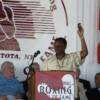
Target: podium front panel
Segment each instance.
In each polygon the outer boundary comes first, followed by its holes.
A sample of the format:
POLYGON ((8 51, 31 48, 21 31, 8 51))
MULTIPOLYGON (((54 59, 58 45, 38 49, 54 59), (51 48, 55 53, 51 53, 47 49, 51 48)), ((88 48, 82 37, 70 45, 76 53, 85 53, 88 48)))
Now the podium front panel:
POLYGON ((35 77, 35 100, 74 100, 74 76, 75 76, 73 72, 59 71, 50 71, 46 72, 44 71, 39 71, 41 72, 36 72, 35 77))

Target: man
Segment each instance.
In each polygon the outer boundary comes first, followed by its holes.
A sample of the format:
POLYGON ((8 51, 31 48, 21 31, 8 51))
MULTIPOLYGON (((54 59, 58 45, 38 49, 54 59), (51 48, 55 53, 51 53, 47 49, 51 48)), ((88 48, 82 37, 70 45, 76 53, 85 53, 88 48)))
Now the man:
POLYGON ((0 50, 7 50, 20 51, 20 48, 18 43, 15 37, 15 27, 13 12, 11 8, 3 4, 2 0, 0 0, 0 50))
POLYGON ((91 86, 89 81, 86 80, 79 77, 81 73, 80 69, 78 67, 77 71, 77 75, 79 79, 78 78, 79 82, 80 82, 84 85, 83 86, 86 91, 89 90, 90 90, 91 86))
MULTIPOLYGON (((88 100, 87 97, 86 92, 88 88, 90 89, 90 84, 88 84, 89 82, 83 79, 81 79, 79 78, 80 74, 80 69, 78 68, 76 72, 76 81, 78 89, 79 100, 88 100), (89 86, 89 87, 86 87, 86 85, 89 86), (81 81, 80 82, 80 80, 81 80, 81 81), (86 82, 86 83, 85 84, 85 82, 86 82)), ((76 91, 75 90, 75 92, 76 92, 76 91)))
MULTIPOLYGON (((81 65, 83 59, 84 60, 88 54, 88 51, 86 43, 84 37, 84 31, 81 25, 82 24, 78 24, 78 30, 77 32, 81 41, 81 50, 80 52, 76 52, 68 54, 65 53, 65 50, 67 45, 67 41, 63 38, 56 38, 54 44, 55 55, 54 55, 50 57, 46 60, 44 62, 42 66, 41 65, 41 70, 45 71, 52 70, 61 70, 72 71, 76 71, 78 66, 81 65)), ((79 100, 79 98, 78 93, 75 92, 75 100, 79 100)), ((76 83, 75 85, 75 87, 76 89, 74 90, 77 91, 77 85, 76 83)))
POLYGON ((22 94, 24 93, 23 87, 22 86, 19 82, 15 77, 14 67, 13 63, 7 61, 5 62, 1 65, 0 81, 0 100, 14 100, 21 99, 22 98, 22 94))
POLYGON ((92 88, 88 91, 87 92, 88 100, 100 100, 100 73, 97 73, 95 76, 95 78, 96 88, 92 88))
POLYGON ((82 94, 82 95, 79 96, 81 97, 80 100, 81 100, 82 97, 83 100, 87 100, 86 99, 88 95, 88 93, 87 93, 91 88, 90 82, 86 80, 79 77, 81 73, 80 69, 78 67, 77 72, 78 82, 79 84, 78 85, 81 91, 80 90, 81 93, 79 94, 82 94), (86 94, 83 95, 83 93, 84 93, 86 94), (83 91, 82 89, 83 87, 83 91), (82 87, 82 88, 81 89, 81 87, 82 87))
POLYGON ((72 71, 76 71, 76 67, 78 67, 81 63, 83 59, 85 59, 88 54, 88 51, 86 43, 84 37, 84 31, 80 23, 78 26, 78 30, 77 32, 81 41, 81 50, 80 52, 76 52, 68 54, 65 53, 65 51, 67 44, 66 40, 63 38, 56 38, 54 43, 54 47, 55 51, 56 54, 50 57, 46 60, 44 62, 42 66, 41 65, 41 70, 47 71, 48 70, 63 70, 72 71))

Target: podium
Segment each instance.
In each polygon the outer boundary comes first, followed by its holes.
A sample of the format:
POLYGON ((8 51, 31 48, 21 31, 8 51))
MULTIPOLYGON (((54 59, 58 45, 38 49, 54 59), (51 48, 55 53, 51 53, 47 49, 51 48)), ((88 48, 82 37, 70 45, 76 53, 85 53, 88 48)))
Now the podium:
POLYGON ((31 78, 30 79, 30 89, 29 89, 31 93, 31 99, 28 100, 74 100, 74 86, 75 82, 74 81, 75 77, 75 73, 74 72, 66 71, 38 71, 34 73, 33 73, 31 78))

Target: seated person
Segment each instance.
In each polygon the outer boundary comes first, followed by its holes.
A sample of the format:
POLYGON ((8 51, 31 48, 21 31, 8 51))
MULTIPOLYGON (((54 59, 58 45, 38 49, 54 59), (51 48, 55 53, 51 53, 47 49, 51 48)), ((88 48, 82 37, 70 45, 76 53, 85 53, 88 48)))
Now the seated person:
POLYGON ((88 100, 100 100, 100 73, 97 73, 95 76, 95 81, 96 87, 94 88, 92 88, 88 91, 87 92, 88 100))
POLYGON ((81 82, 82 83, 85 90, 89 90, 91 87, 90 82, 86 80, 79 77, 81 73, 80 69, 77 69, 77 73, 79 78, 79 82, 81 82))
MULTIPOLYGON (((88 100, 86 94, 86 90, 83 83, 81 82, 80 81, 80 77, 79 79, 80 74, 80 70, 79 67, 76 71, 76 82, 78 90, 78 92, 79 100, 88 100)), ((77 93, 76 90, 75 93, 77 93)))
POLYGON ((12 63, 8 61, 4 62, 1 66, 0 81, 0 100, 15 100, 20 99, 21 100, 22 99, 22 95, 24 92, 24 90, 21 84, 22 83, 18 83, 20 82, 15 78, 14 66, 13 63, 12 63))

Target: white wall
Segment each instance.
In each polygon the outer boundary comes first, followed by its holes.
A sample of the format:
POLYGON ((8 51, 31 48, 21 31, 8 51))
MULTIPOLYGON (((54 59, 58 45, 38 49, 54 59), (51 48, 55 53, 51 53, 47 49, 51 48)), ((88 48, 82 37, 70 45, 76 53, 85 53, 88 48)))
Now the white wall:
MULTIPOLYGON (((85 37, 88 47, 89 53, 84 65, 82 66, 81 67, 81 73, 82 73, 81 77, 86 79, 90 81, 91 81, 91 84, 93 88, 95 85, 94 79, 95 73, 100 72, 100 65, 98 64, 97 63, 97 46, 99 41, 98 36, 100 36, 97 29, 98 21, 97 23, 98 19, 97 21, 98 17, 98 1, 100 0, 76 0, 78 1, 77 6, 77 13, 78 11, 77 18, 77 22, 82 22, 83 25, 85 30, 85 37)), ((78 42, 75 44, 78 44, 77 47, 78 48, 79 48, 79 40, 75 41, 78 42)))

